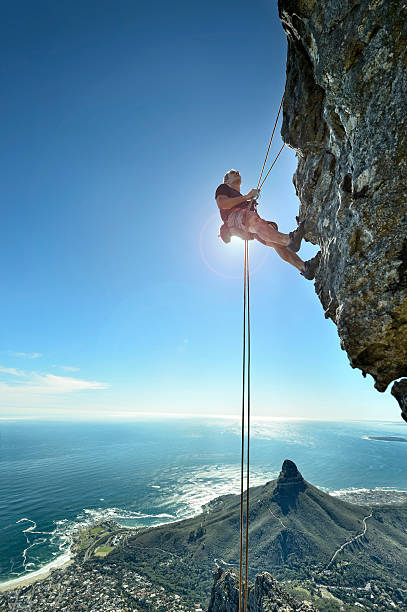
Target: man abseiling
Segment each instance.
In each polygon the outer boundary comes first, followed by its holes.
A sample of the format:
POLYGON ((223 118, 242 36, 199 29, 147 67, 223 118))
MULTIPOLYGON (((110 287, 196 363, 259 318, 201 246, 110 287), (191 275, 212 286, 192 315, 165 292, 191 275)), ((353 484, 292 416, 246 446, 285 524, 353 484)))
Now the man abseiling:
POLYGON ((258 191, 254 188, 245 195, 240 194, 241 180, 240 172, 232 169, 224 175, 223 183, 216 189, 215 198, 220 211, 221 218, 231 235, 235 234, 241 237, 246 234, 273 248, 283 260, 289 263, 299 270, 302 275, 309 280, 314 279, 320 262, 321 252, 310 260, 304 262, 297 254, 300 248, 302 239, 305 233, 303 221, 296 230, 287 234, 279 232, 276 224, 262 219, 254 208, 252 200, 258 196, 258 191))

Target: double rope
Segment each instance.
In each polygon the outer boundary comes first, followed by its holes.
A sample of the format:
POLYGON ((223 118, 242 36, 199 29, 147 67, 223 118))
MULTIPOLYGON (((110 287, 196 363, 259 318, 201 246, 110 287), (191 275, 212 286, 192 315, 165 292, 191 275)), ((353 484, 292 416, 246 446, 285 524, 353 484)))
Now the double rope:
POLYGON ((277 155, 274 159, 267 173, 262 181, 263 172, 266 165, 271 146, 277 125, 279 117, 282 107, 284 100, 284 94, 283 94, 278 111, 272 133, 267 150, 262 168, 260 174, 257 186, 257 189, 261 189, 264 184, 282 151, 285 146, 285 142, 281 147, 277 155))
POLYGON ((243 348, 242 397, 241 432, 241 476, 240 499, 240 558, 239 581, 239 612, 242 610, 243 570, 243 550, 244 544, 243 540, 244 522, 244 462, 245 440, 245 409, 247 405, 247 450, 246 473, 246 522, 245 545, 245 569, 244 592, 244 612, 247 612, 248 570, 249 519, 250 491, 249 487, 250 483, 250 358, 251 354, 250 347, 250 286, 249 263, 249 248, 248 241, 245 239, 244 248, 244 262, 243 323, 243 348))
MULTIPOLYGON (((242 602, 244 612, 247 612, 248 580, 249 525, 250 495, 250 403, 251 396, 250 389, 251 344, 250 333, 250 285, 249 262, 249 240, 244 240, 244 270, 243 293, 243 319, 242 392, 241 427, 241 463, 240 496, 240 555, 239 578, 239 612, 242 612, 242 602), (244 526, 244 467, 246 412, 247 407, 247 439, 246 462, 246 521, 244 526), (243 551, 245 551, 245 574, 243 583, 243 551), (245 539, 243 536, 245 529, 245 539)), ((263 174, 267 161, 284 99, 283 95, 265 157, 258 182, 257 189, 261 188, 269 175, 285 145, 281 147, 270 168, 262 180, 263 174)))

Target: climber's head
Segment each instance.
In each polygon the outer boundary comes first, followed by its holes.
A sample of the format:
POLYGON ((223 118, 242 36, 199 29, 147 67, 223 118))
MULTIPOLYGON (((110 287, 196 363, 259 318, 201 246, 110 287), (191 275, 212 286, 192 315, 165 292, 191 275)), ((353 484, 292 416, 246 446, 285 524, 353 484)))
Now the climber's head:
POLYGON ((241 177, 239 171, 232 169, 226 173, 224 177, 223 182, 231 187, 235 188, 235 189, 239 190, 241 182, 241 177))

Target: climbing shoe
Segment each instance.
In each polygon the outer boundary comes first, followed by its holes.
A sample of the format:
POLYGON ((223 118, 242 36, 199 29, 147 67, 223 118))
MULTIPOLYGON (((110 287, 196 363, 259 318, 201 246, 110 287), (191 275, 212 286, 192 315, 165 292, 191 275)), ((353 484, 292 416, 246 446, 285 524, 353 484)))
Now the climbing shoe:
POLYGON ((309 260, 304 262, 305 266, 305 271, 300 273, 305 277, 305 278, 309 280, 313 280, 315 277, 318 268, 320 264, 321 256, 321 251, 319 251, 313 258, 309 260))
POLYGON ((286 247, 293 252, 298 252, 300 248, 302 240, 305 234, 305 221, 303 221, 298 225, 297 229, 289 233, 290 243, 286 247))

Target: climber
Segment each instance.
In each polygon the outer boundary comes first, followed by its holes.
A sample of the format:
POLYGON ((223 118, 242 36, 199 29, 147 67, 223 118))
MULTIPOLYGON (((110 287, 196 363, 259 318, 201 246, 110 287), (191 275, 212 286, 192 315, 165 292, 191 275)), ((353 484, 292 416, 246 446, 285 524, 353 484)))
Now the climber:
POLYGON ((260 217, 255 209, 255 201, 259 194, 258 190, 253 189, 246 195, 240 194, 241 176, 239 172, 232 169, 225 174, 222 184, 216 189, 215 198, 220 211, 221 218, 224 223, 220 230, 221 239, 229 243, 231 235, 236 235, 244 239, 256 239, 266 245, 274 248, 278 255, 285 261, 296 267, 306 279, 313 280, 320 263, 321 252, 308 261, 303 261, 296 253, 300 248, 302 239, 305 233, 304 228, 304 222, 300 223, 297 229, 287 234, 279 232, 277 224, 265 220, 260 217))

